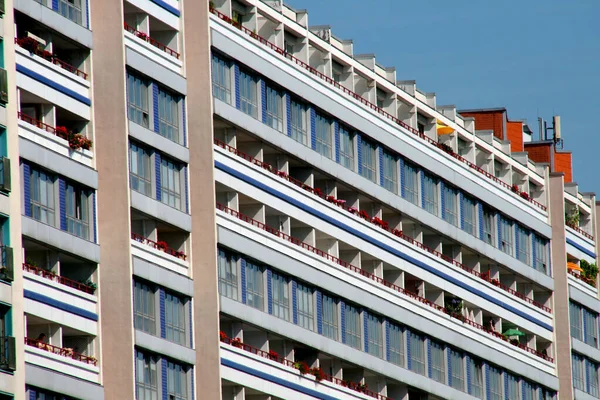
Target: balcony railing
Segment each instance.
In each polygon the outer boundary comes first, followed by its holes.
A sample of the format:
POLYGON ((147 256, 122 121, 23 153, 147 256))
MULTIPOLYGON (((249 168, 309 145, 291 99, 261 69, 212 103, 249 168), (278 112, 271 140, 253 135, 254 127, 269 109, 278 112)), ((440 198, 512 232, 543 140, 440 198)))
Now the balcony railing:
POLYGON ((43 278, 51 280, 74 289, 93 295, 95 291, 95 288, 68 278, 63 277, 56 274, 50 271, 45 270, 25 263, 23 263, 23 270, 34 274, 43 278))
POLYGON ((262 357, 282 364, 291 368, 298 369, 301 375, 309 374, 315 376, 316 382, 327 381, 332 383, 364 394, 379 400, 393 400, 388 397, 368 389, 366 385, 361 384, 354 382, 340 379, 328 374, 325 374, 320 368, 316 369, 309 369, 305 363, 301 362, 295 362, 279 356, 276 352, 267 352, 243 343, 238 339, 233 339, 228 337, 221 333, 220 341, 224 343, 262 357))
MULTIPOLYGON (((489 273, 482 273, 470 268, 448 256, 441 253, 423 244, 395 229, 390 229, 388 223, 379 219, 370 219, 367 214, 366 220, 393 234, 397 237, 416 246, 441 259, 465 271, 486 281, 520 299, 528 303, 549 313, 553 312, 550 308, 503 284, 498 279, 491 279, 489 273)), ((347 207, 344 201, 337 200, 332 196, 326 196, 318 189, 316 189, 278 170, 269 164, 256 159, 217 139, 214 139, 214 144, 230 152, 299 187, 354 214, 358 214, 353 207, 347 207)))
POLYGON ((15 38, 15 43, 24 49, 54 64, 59 66, 63 69, 80 77, 87 80, 88 74, 69 64, 61 60, 49 52, 40 48, 40 43, 34 39, 29 37, 25 37, 23 38, 15 38))
POLYGON ((142 40, 143 40, 172 56, 179 60, 180 54, 174 50, 152 38, 147 34, 143 32, 137 30, 126 23, 124 23, 124 29, 142 40))
POLYGON ((587 238, 591 240, 594 240, 594 237, 588 233, 586 232, 581 228, 573 224, 567 223, 566 224, 566 225, 580 234, 587 238))
MULTIPOLYGON (((455 318, 466 324, 509 342, 508 338, 501 334, 491 329, 469 319, 461 315, 453 314, 445 308, 417 294, 383 279, 374 274, 357 267, 326 252, 265 224, 217 202, 215 207, 221 211, 273 235, 278 237, 283 240, 298 246, 327 260, 350 270, 393 290, 441 312, 447 313, 450 317, 455 318)), ((543 353, 520 344, 514 344, 518 347, 547 361, 554 362, 552 358, 543 353)))
POLYGON ((138 234, 131 232, 131 238, 136 241, 152 247, 158 250, 160 250, 170 255, 185 261, 187 257, 184 252, 175 250, 169 247, 166 242, 160 241, 157 242, 138 234))
MULTIPOLYGON (((297 65, 342 91, 370 109, 394 122, 410 132, 424 140, 441 151, 448 154, 459 161, 495 182, 509 191, 512 192, 510 185, 498 178, 456 153, 447 151, 441 144, 421 133, 417 129, 413 128, 401 120, 395 117, 356 93, 350 90, 306 63, 293 56, 239 23, 234 21, 229 17, 215 9, 212 8, 209 10, 222 20, 234 26, 261 43, 270 48, 280 55, 288 59, 297 65)), ((525 199, 546 212, 547 207, 531 198, 525 199)))
POLYGON ((12 247, 6 246, 0 246, 0 255, 1 259, 0 272, 0 279, 11 283, 14 279, 14 270, 13 251, 12 247))
POLYGON ((75 352, 70 348, 62 348, 39 341, 33 339, 25 338, 25 344, 29 346, 33 347, 50 352, 50 353, 69 358, 88 364, 93 364, 91 365, 97 366, 97 359, 94 357, 85 355, 75 352))
POLYGON ((596 288, 596 280, 589 278, 586 277, 581 274, 571 270, 567 270, 570 275, 583 282, 594 288, 596 288))
POLYGON ((16 358, 15 337, 0 337, 0 369, 12 371, 16 370, 16 358))
POLYGON ((20 111, 17 112, 19 119, 27 123, 52 134, 67 141, 70 148, 74 150, 80 149, 90 150, 92 145, 92 141, 82 134, 68 131, 65 127, 61 126, 54 127, 35 119, 20 111))

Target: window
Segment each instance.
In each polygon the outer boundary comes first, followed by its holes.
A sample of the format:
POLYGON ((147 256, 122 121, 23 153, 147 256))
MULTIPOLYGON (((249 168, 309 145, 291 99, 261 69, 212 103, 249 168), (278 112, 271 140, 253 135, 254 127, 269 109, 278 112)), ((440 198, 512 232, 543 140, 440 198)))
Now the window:
POLYGON ((231 63, 213 54, 212 61, 212 88, 214 97, 229 104, 231 103, 231 63))
POLYGON ((273 302, 272 307, 273 311, 273 315, 284 320, 289 321, 289 301, 288 282, 286 278, 279 274, 272 272, 272 280, 273 302))
POLYGON ((542 395, 540 399, 543 400, 555 400, 555 392, 543 388, 542 387, 541 392, 542 395))
POLYGON ((439 343, 431 341, 431 361, 430 359, 431 367, 431 378, 438 382, 445 383, 446 379, 445 366, 445 355, 444 346, 439 343))
POLYGON ((157 364, 158 360, 157 357, 151 356, 138 351, 136 353, 136 400, 158 400, 157 368, 157 364))
POLYGON ((423 189, 423 206, 425 210, 437 216, 438 214, 438 182, 436 178, 424 172, 423 189))
POLYGON ((316 142, 316 151, 320 154, 328 158, 332 159, 332 154, 331 121, 327 118, 317 113, 315 120, 316 142))
POLYGON ((282 108, 283 97, 280 91, 273 88, 267 85, 266 88, 266 124, 276 130, 283 132, 283 106, 282 108))
POLYGON ((219 286, 219 293, 224 296, 238 301, 238 289, 237 266, 237 260, 233 255, 225 253, 225 252, 219 249, 218 254, 218 264, 219 286))
POLYGON ((82 17, 81 0, 59 0, 58 3, 59 8, 58 10, 59 14, 76 23, 82 26, 82 17))
POLYGON ((531 248, 530 241, 529 232, 521 226, 517 225, 517 231, 518 245, 519 243, 518 250, 518 259, 524 263, 529 265, 530 261, 530 246, 531 248))
POLYGON ((180 174, 181 166, 178 164, 166 158, 161 158, 160 178, 161 196, 161 201, 166 204, 177 209, 181 209, 182 204, 181 201, 181 178, 180 174))
POLYGON ((476 228, 475 230, 476 222, 475 211, 476 209, 474 200, 470 197, 464 194, 460 197, 462 197, 462 212, 463 230, 468 233, 472 235, 476 235, 476 228))
POLYGON ((450 354, 450 364, 452 381, 451 382, 451 386, 456 389, 463 391, 465 390, 465 374, 463 362, 463 353, 453 350, 449 350, 450 354))
POLYGON ((457 190, 450 186, 444 185, 443 189, 444 203, 444 220, 449 223, 455 226, 458 226, 457 196, 457 190))
POLYGON ((349 304, 345 304, 345 318, 346 326, 345 332, 346 340, 346 344, 352 347, 360 350, 362 348, 361 341, 361 332, 360 315, 360 311, 355 307, 349 304))
POLYGON ((376 183, 376 148, 375 144, 363 139, 361 142, 361 150, 362 154, 361 161, 361 175, 371 181, 376 183))
POLYGON ((146 284, 139 282, 135 282, 134 291, 134 298, 135 316, 134 321, 135 328, 144 332, 154 335, 156 334, 155 305, 155 292, 154 288, 146 284))
POLYGON ((323 317, 322 315, 323 323, 323 335, 334 340, 338 340, 338 308, 337 301, 333 298, 327 295, 323 294, 322 304, 323 310, 323 317))
POLYGON ((128 119, 144 127, 149 128, 148 87, 148 85, 146 81, 127 72, 127 85, 128 107, 128 119))
POLYGON ((403 186, 403 197, 410 202, 417 205, 419 200, 418 177, 419 171, 412 165, 408 163, 404 163, 404 175, 403 177, 404 181, 402 182, 403 186))
POLYGON ((533 262, 533 268, 548 275, 547 262, 548 253, 547 250, 547 240, 538 236, 535 234, 533 234, 533 240, 534 252, 535 256, 533 262))
POLYGON ((340 150, 339 148, 340 156, 340 164, 349 169, 354 171, 354 147, 353 136, 348 129, 340 125, 339 129, 340 143, 340 150))
POLYGON ((488 370, 489 388, 490 393, 489 400, 503 400, 502 391, 502 374, 500 370, 496 368, 490 366, 488 370))
POLYGON ((132 189, 147 196, 151 196, 152 192, 151 177, 151 155, 149 151, 134 143, 130 143, 130 185, 132 189))
POLYGON ((501 245, 500 249, 504 252, 512 256, 513 254, 513 240, 514 230, 512 221, 509 220, 501 216, 500 219, 500 223, 501 245))
POLYGON ((589 360, 586 360, 586 368, 587 382, 589 386, 589 390, 588 393, 598 399, 599 393, 599 385, 598 381, 599 377, 598 372, 598 364, 595 363, 589 360))
POLYGON ((368 353, 377 357, 383 358, 383 341, 382 322, 380 318, 369 313, 365 313, 367 320, 368 344, 368 353))
POLYGON ((313 293, 312 289, 302 284, 297 284, 297 305, 298 321, 298 325, 310 330, 314 330, 314 314, 313 297, 313 293))
POLYGON ((159 87, 158 92, 158 106, 159 134, 174 142, 179 143, 179 98, 171 93, 166 91, 159 87))
POLYGON ((246 261, 246 304, 262 311, 264 302, 263 277, 263 272, 262 268, 255 264, 246 261))
POLYGON ((332 60, 332 77, 334 81, 339 83, 344 72, 344 65, 334 60, 332 60))
POLYGON ((470 394, 475 397, 481 399, 483 398, 483 370, 482 363, 475 359, 471 358, 469 359, 470 375, 470 383, 471 387, 470 394))
POLYGON ((187 374, 185 368, 179 364, 168 361, 167 364, 167 391, 169 400, 187 400, 187 391, 188 387, 187 380, 187 374))
POLYGON ((165 296, 165 315, 166 335, 166 339, 184 346, 186 342, 185 302, 184 300, 166 291, 165 296))
POLYGON ((536 387, 532 384, 531 383, 526 381, 522 381, 523 400, 539 400, 539 399, 536 395, 536 387))
POLYGON ((584 333, 584 342, 587 344, 596 348, 598 347, 598 327, 597 314, 587 310, 588 309, 583 308, 583 319, 584 323, 583 325, 585 330, 584 333))
POLYGON ((41 170, 37 170, 32 168, 30 174, 30 178, 31 214, 33 218, 43 223, 53 226, 55 225, 55 210, 54 206, 55 202, 54 193, 54 177, 41 170))
POLYGON ((390 324, 389 329, 389 336, 390 358, 390 362, 391 362, 400 366, 404 366, 404 333, 401 327, 394 324, 390 324))
POLYGON ((491 245, 496 246, 495 241, 495 232, 494 215, 490 209, 484 206, 482 215, 484 220, 482 221, 483 227, 483 236, 481 239, 485 242, 491 245))
POLYGON ((507 390, 505 398, 507 400, 519 400, 519 383, 518 378, 511 374, 505 373, 506 375, 507 384, 506 386, 507 390))
POLYGON ((411 332, 410 331, 408 335, 410 340, 410 370, 419 374, 425 375, 425 338, 418 334, 411 332))
POLYGON ((239 76, 240 94, 240 107, 241 111, 257 119, 257 81, 255 77, 244 71, 241 71, 239 76))
POLYGON ((388 190, 394 193, 398 193, 398 181, 397 160, 396 156, 385 150, 383 152, 383 186, 388 190))
POLYGON ((298 102, 294 100, 291 100, 290 107, 291 130, 290 134, 291 138, 303 144, 307 145, 307 119, 306 106, 302 103, 298 102))
POLYGON ((89 191, 73 184, 67 182, 66 187, 66 213, 67 231, 77 236, 87 240, 89 237, 89 191))
POLYGON ((570 302, 569 307, 570 328, 571 336, 576 339, 583 340, 583 334, 582 325, 583 327, 582 318, 582 308, 578 305, 574 303, 570 302))
POLYGON ((573 384, 574 388, 584 391, 586 390, 585 386, 584 365, 584 358, 576 354, 572 354, 572 374, 573 384))

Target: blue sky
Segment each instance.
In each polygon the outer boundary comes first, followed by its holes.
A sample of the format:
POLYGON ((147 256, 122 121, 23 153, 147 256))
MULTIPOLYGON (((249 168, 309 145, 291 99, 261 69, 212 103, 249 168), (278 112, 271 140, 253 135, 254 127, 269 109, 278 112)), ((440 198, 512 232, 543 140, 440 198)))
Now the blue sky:
POLYGON ((375 53, 379 65, 396 67, 398 80, 415 79, 420 90, 437 93, 437 105, 455 104, 458 109, 496 107, 507 107, 509 119, 526 119, 537 136, 537 116, 551 121, 553 113, 561 116, 564 149, 573 151, 574 178, 582 192, 595 191, 600 198, 600 181, 597 158, 600 153, 600 31, 598 23, 600 12, 600 0, 506 0, 493 2, 470 0, 439 1, 363 0, 285 0, 292 8, 309 10, 309 25, 330 25, 335 36, 342 39, 354 39, 354 54, 375 53))

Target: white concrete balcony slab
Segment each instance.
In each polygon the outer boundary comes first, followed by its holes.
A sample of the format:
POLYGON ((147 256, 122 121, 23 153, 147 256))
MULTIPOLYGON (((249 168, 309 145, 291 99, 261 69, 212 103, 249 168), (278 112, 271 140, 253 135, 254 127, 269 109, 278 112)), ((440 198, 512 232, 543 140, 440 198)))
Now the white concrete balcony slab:
POLYGON ((183 73, 183 65, 179 53, 158 43, 152 44, 146 40, 145 40, 126 30, 124 30, 124 38, 125 46, 139 53, 144 55, 151 60, 172 71, 182 75, 183 73))
POLYGON ((29 364, 41 367, 84 380, 96 383, 100 383, 99 373, 100 371, 95 358, 84 356, 81 357, 69 350, 47 345, 25 344, 25 362, 29 364))
POLYGON ((137 236, 132 234, 131 243, 131 252, 133 256, 149 262, 185 276, 189 276, 189 262, 186 257, 174 255, 176 252, 164 251, 154 242, 148 239, 137 236))

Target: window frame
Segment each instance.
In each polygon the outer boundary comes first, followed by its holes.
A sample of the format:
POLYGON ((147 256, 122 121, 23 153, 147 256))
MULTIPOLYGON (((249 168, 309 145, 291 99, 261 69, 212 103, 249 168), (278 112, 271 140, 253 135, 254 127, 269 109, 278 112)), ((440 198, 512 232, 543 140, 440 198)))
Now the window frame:
POLYGON ((290 102, 290 130, 289 134, 291 138, 304 145, 307 145, 308 129, 308 121, 307 116, 308 112, 308 108, 306 104, 293 98, 292 98, 290 102))
POLYGON ((327 158, 332 159, 333 155, 332 129, 333 125, 332 120, 328 117, 327 117, 317 112, 315 114, 315 139, 316 145, 315 149, 318 153, 327 158))
POLYGON ((431 374, 430 378, 434 380, 443 384, 446 384, 447 377, 446 370, 446 360, 445 345, 436 341, 429 340, 430 344, 429 343, 430 349, 429 348, 431 360, 430 358, 429 362, 431 366, 431 374))
POLYGON ((369 140, 361 137, 361 176, 362 176, 372 182, 377 183, 377 145, 369 140))
POLYGON ((134 280, 134 325, 135 329, 156 336, 157 334, 157 317, 156 319, 157 304, 156 287, 151 284, 137 280, 134 280))
POLYGON ((161 202, 175 209, 182 211, 185 206, 185 195, 183 177, 184 175, 183 170, 186 166, 168 157, 161 156, 160 161, 160 182, 161 202))
POLYGON ((159 381, 160 377, 159 373, 160 367, 160 359, 155 355, 136 350, 136 375, 135 384, 136 400, 158 400, 159 392, 159 381), (140 389, 144 389, 144 395, 140 395, 140 389), (139 380, 141 374, 143 380, 139 380))
POLYGON ((404 162, 403 173, 403 198, 415 205, 420 206, 419 174, 422 173, 416 166, 408 162, 404 162), (411 187, 407 183, 412 183, 411 187))
POLYGON ((300 283, 296 283, 297 319, 297 325, 315 332, 315 312, 314 289, 307 285, 300 283))
POLYGON ((367 320, 367 335, 368 349, 367 353, 379 358, 383 358, 384 354, 383 353, 384 348, 383 341, 383 319, 380 317, 371 313, 365 313, 365 317, 367 320))
POLYGON ((66 231, 85 240, 90 240, 92 221, 91 203, 92 191, 91 190, 71 181, 65 181, 65 207, 66 231))
POLYGON ((239 78, 239 84, 240 110, 246 114, 258 120, 258 87, 259 79, 254 74, 244 69, 240 69, 239 78))
POLYGON ((322 296, 322 331, 324 336, 337 341, 339 337, 339 318, 338 316, 339 312, 339 308, 337 299, 333 297, 323 293, 322 296))
POLYGON ((30 178, 30 203, 31 217, 37 221, 55 227, 56 225, 56 183, 56 176, 44 170, 33 167, 30 167, 29 180, 30 178), (41 217, 45 214, 45 218, 41 217), (43 182, 41 177, 44 177, 43 182), (39 217, 35 216, 39 214, 39 217))
POLYGON ((165 325, 166 339, 172 342, 185 346, 187 345, 187 329, 188 325, 186 315, 187 300, 169 291, 165 291, 165 325))
POLYGON ((422 190, 423 196, 423 209, 434 215, 439 216, 439 179, 433 175, 425 172, 421 172, 424 174, 423 181, 423 186, 422 190))
POLYGON ((514 222, 511 220, 501 215, 500 216, 500 222, 499 220, 500 228, 500 250, 509 255, 514 257, 514 236, 515 232, 514 227, 514 222))
POLYGON ((396 194, 398 193, 398 157, 390 151, 383 149, 383 158, 382 162, 383 166, 383 186, 389 191, 396 194))
POLYGON ((459 226, 459 218, 457 197, 459 196, 458 190, 454 187, 447 184, 443 184, 444 208, 444 220, 454 226, 459 226))
POLYGON ((231 299, 237 301, 239 300, 239 285, 238 278, 239 280, 238 267, 238 258, 233 254, 226 252, 221 249, 218 249, 218 270, 219 292, 220 295, 231 299))
POLYGON ((345 167, 353 171, 355 170, 355 157, 354 140, 355 136, 352 131, 348 129, 344 126, 340 124, 339 129, 340 144, 339 153, 340 164, 345 167))
POLYGON ((152 177, 152 152, 145 147, 135 142, 130 141, 129 146, 129 154, 130 160, 129 164, 130 182, 130 188, 135 191, 145 195, 151 197, 153 192, 152 187, 153 178, 152 177), (140 166, 143 171, 140 175, 140 166), (140 190, 140 184, 144 189, 140 190))
POLYGON ((472 235, 476 235, 477 229, 476 231, 477 222, 476 211, 477 205, 475 200, 469 196, 463 193, 461 196, 461 201, 462 205, 461 210, 463 212, 462 219, 462 230, 472 235))
POLYGON ((290 284, 289 279, 285 276, 276 272, 272 272, 271 276, 272 294, 272 315, 277 317, 286 321, 290 321, 290 284))
POLYGON ((410 370, 421 375, 426 376, 426 355, 425 353, 426 337, 420 334, 416 333, 412 331, 408 331, 410 346, 410 370))
POLYGON ((232 62, 213 53, 212 56, 212 72, 211 76, 213 97, 214 97, 228 104, 231 104, 231 72, 232 62))
POLYGON ((158 118, 159 128, 158 134, 173 142, 178 143, 180 142, 180 120, 181 112, 180 108, 181 104, 181 96, 158 85, 158 114, 154 117, 158 118))
POLYGON ((167 381, 166 388, 167 386, 167 395, 170 400, 187 400, 189 391, 188 386, 188 373, 185 366, 181 364, 168 360, 167 363, 167 369, 166 373, 167 381), (175 374, 179 375, 178 380, 175 374))
POLYGON ((400 366, 404 368, 405 362, 405 356, 406 352, 405 347, 405 330, 401 326, 388 322, 389 326, 389 338, 390 362, 400 366))
POLYGON ((344 304, 345 322, 345 343, 351 347, 362 351, 361 315, 361 310, 357 307, 351 304, 346 303, 344 304))
POLYGON ((245 264, 245 274, 246 278, 245 280, 246 288, 245 286, 246 296, 246 305, 262 311, 264 310, 264 268, 256 263, 247 260, 245 264))
POLYGON ((127 71, 127 102, 128 120, 148 129, 150 128, 150 89, 150 82, 146 79, 127 71))
POLYGON ((283 114, 284 115, 283 105, 284 95, 282 91, 271 84, 265 83, 266 86, 265 95, 266 124, 272 128, 280 132, 283 132, 284 122, 283 114))

